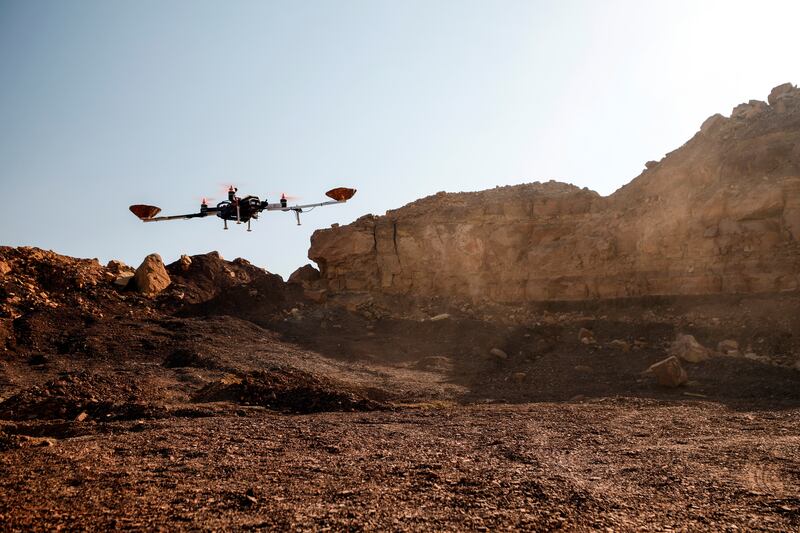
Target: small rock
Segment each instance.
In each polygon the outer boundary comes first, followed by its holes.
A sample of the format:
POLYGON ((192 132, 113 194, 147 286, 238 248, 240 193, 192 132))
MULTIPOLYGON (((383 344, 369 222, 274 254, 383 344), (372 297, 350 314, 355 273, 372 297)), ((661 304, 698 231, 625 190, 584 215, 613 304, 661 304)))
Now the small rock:
POLYGON ((123 288, 127 287, 130 282, 134 277, 134 272, 123 272, 114 278, 113 284, 118 287, 123 288))
POLYGON ((523 383, 526 379, 527 377, 527 373, 525 372, 516 372, 512 374, 512 379, 515 383, 519 384, 523 383))
POLYGON ((119 260, 113 259, 106 264, 106 269, 115 274, 119 274, 125 272, 132 272, 135 270, 123 262, 119 260))
POLYGON ((648 170, 653 168, 658 165, 658 161, 652 160, 651 161, 647 161, 645 164, 645 166, 648 170))
POLYGON ((618 339, 615 339, 608 344, 612 347, 621 350, 624 352, 629 352, 631 348, 630 344, 626 341, 618 339))
POLYGON ((682 367, 677 356, 671 356, 650 366, 646 372, 653 374, 660 385, 671 387, 677 387, 687 382, 688 378, 686 371, 682 367))
POLYGON ((753 352, 748 352, 744 354, 744 358, 751 360, 760 362, 765 363, 769 363, 770 361, 769 357, 763 356, 761 356, 753 352))
POLYGON ((82 411, 80 414, 75 417, 75 421, 80 422, 82 422, 86 420, 89 416, 87 412, 86 411, 82 411))
POLYGON ((179 260, 179 265, 180 269, 184 272, 188 271, 191 266, 192 262, 192 261, 191 257, 185 254, 182 254, 179 260))
POLYGON ((442 314, 437 315, 429 319, 431 322, 435 322, 448 319, 450 318, 450 314, 446 313, 442 313, 442 314))
POLYGON ((508 356, 506 352, 498 348, 492 348, 489 353, 491 355, 496 358, 500 360, 507 360, 508 356))
POLYGON ((725 355, 734 356, 740 355, 739 350, 739 343, 735 340, 727 339, 729 340, 724 340, 718 343, 717 347, 717 351, 725 355))
POLYGON ((590 366, 584 365, 577 365, 574 367, 574 371, 582 373, 590 374, 594 371, 593 370, 590 366))
POLYGON ((692 335, 684 334, 678 334, 675 341, 670 345, 669 354, 691 363, 698 363, 706 360, 710 358, 709 350, 701 345, 692 335))
POLYGON ((579 341, 584 344, 595 344, 596 342, 594 335, 591 331, 585 328, 581 328, 579 331, 578 336, 579 341))
POLYGON ((11 266, 5 261, 0 261, 0 277, 3 277, 11 271, 11 266))

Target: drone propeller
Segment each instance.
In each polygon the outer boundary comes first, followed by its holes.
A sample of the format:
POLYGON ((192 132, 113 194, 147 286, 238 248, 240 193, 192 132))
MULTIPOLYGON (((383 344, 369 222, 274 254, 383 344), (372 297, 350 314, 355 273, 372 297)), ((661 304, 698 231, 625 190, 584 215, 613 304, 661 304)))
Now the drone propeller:
POLYGON ((162 210, 158 207, 149 205, 139 204, 131 205, 129 208, 132 213, 142 220, 152 219, 162 210))
POLYGON ((215 201, 215 198, 210 196, 193 196, 194 200, 202 204, 207 204, 215 201))

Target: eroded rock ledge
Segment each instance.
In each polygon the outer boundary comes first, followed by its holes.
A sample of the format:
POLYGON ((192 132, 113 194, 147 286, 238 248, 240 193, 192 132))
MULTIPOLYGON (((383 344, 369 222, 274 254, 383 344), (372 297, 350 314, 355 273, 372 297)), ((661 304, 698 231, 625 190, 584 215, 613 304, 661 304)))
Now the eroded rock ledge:
POLYGON ((321 279, 316 284, 330 296, 351 294, 426 297, 439 296, 510 303, 668 295, 797 291, 800 284, 800 90, 788 83, 773 89, 768 102, 753 101, 736 107, 730 118, 714 114, 691 140, 659 161, 648 162, 646 171, 608 197, 564 183, 533 183, 465 193, 439 193, 378 216, 367 215, 346 226, 320 230, 312 236, 309 257, 320 266, 321 279))

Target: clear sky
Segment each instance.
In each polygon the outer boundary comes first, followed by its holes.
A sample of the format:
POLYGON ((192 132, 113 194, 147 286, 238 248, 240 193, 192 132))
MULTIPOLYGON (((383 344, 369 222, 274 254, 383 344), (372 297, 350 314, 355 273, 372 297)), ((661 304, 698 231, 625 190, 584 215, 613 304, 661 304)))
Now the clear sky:
POLYGON ((500 185, 557 179, 609 194, 639 174, 646 160, 658 159, 690 138, 704 119, 750 99, 765 99, 771 87, 785 82, 800 83, 799 1, 676 1, 333 0, 283 1, 0 1, 0 176, 4 208, 0 212, 0 244, 37 246, 79 257, 118 258, 136 266, 147 253, 158 252, 169 262, 182 255, 218 250, 229 260, 240 256, 285 277, 305 262, 311 231, 337 222, 346 224, 366 213, 378 214, 438 191, 480 190, 500 185), (303 202, 322 200, 327 189, 344 184, 360 191, 349 204, 314 210, 298 228, 290 213, 265 213, 248 234, 240 226, 223 233, 218 218, 143 225, 126 208, 134 202, 162 206, 164 214, 196 211, 203 194, 222 200, 222 183, 237 183, 241 192, 276 199, 282 191, 301 197, 303 202))

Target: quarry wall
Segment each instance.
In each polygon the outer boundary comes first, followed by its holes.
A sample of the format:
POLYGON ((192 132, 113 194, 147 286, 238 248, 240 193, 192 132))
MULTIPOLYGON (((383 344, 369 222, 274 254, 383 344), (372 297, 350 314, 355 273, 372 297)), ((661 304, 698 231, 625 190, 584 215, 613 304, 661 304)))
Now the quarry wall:
POLYGON ((419 200, 381 216, 366 215, 349 225, 320 230, 313 234, 309 256, 321 269, 317 287, 331 297, 350 294, 425 297, 439 296, 510 303, 647 296, 796 291, 800 286, 800 90, 786 83, 772 90, 768 102, 754 101, 735 107, 730 117, 715 115, 706 120, 694 138, 659 161, 649 161, 644 172, 609 197, 564 183, 552 182, 507 186, 479 192, 441 193, 419 200))

